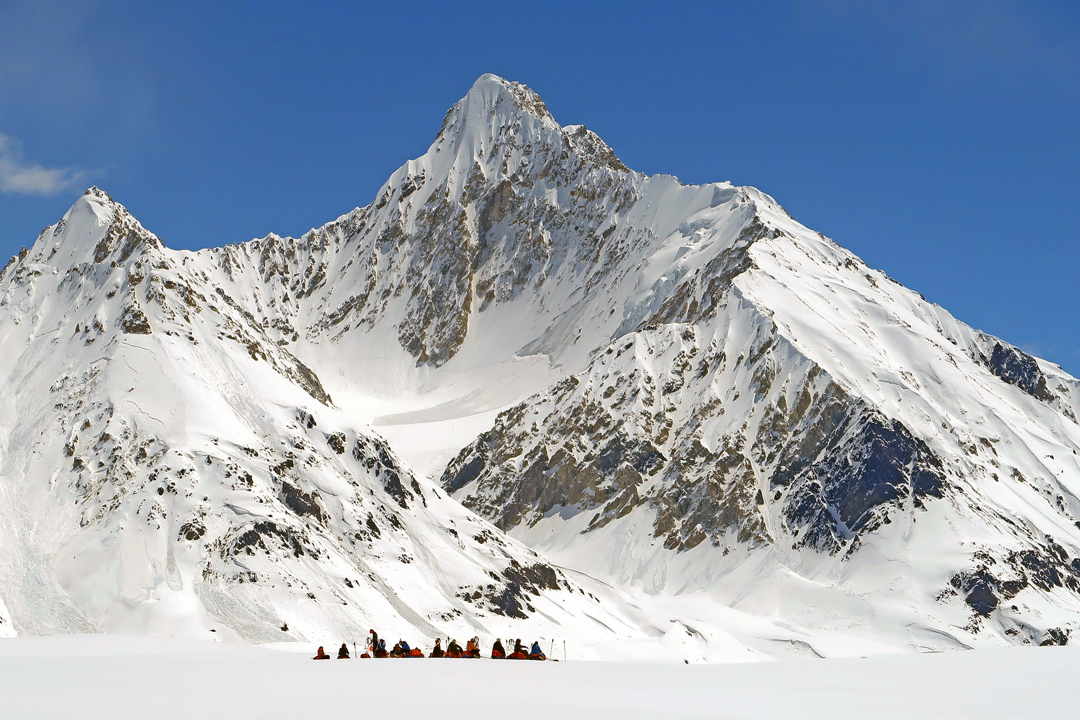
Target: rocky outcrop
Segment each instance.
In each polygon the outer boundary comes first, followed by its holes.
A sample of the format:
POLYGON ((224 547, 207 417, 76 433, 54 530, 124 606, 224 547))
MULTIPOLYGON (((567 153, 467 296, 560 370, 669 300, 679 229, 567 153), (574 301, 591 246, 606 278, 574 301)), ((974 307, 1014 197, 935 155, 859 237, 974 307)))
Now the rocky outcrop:
POLYGON ((947 480, 942 461, 901 423, 890 420, 842 390, 818 367, 801 358, 798 370, 782 377, 776 370, 790 364, 792 350, 767 340, 736 358, 701 345, 697 330, 686 325, 641 332, 608 348, 588 371, 560 382, 553 390, 502 413, 494 425, 448 465, 441 484, 504 530, 539 520, 558 510, 591 513, 585 533, 595 531, 645 505, 654 511, 653 533, 669 550, 684 551, 707 541, 716 546, 791 544, 833 553, 852 548, 859 537, 889 521, 889 513, 944 497, 947 480), (754 402, 743 402, 742 389, 728 380, 733 374, 750 378, 754 402), (728 411, 749 406, 749 414, 728 411))

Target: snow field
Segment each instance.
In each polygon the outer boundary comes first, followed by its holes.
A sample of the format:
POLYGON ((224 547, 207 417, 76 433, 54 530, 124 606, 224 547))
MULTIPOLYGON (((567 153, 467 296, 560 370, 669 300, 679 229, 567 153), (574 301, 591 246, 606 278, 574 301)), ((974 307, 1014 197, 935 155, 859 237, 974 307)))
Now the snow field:
POLYGON ((631 719, 640 718, 709 718, 713 719, 828 718, 844 715, 890 720, 905 718, 1052 719, 1075 717, 1080 695, 1073 680, 1080 671, 1080 650, 1073 648, 1017 648, 936 654, 907 654, 859 658, 708 665, 591 662, 395 661, 312 662, 313 646, 292 651, 144 636, 70 636, 0 639, 0 695, 4 717, 154 718, 161 720, 215 717, 231 720, 318 717, 475 718, 479 717, 631 719))

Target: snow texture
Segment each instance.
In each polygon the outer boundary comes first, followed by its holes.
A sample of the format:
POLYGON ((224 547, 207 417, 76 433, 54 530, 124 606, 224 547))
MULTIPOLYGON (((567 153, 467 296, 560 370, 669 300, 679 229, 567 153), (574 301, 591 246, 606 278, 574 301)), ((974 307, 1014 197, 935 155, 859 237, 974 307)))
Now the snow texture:
POLYGON ((500 661, 377 660, 310 662, 308 646, 300 653, 219 644, 99 636, 0 640, 0 694, 11 717, 75 717, 93 719, 226 717, 234 720, 391 714, 399 718, 472 718, 490 713, 525 719, 558 717, 633 720, 640 718, 809 718, 832 718, 845 713, 885 720, 945 717, 978 720, 1034 718, 1049 720, 1073 718, 1078 697, 1074 679, 1080 668, 1080 652, 1073 648, 1007 648, 981 652, 721 665, 654 665, 639 663, 540 663, 500 661))

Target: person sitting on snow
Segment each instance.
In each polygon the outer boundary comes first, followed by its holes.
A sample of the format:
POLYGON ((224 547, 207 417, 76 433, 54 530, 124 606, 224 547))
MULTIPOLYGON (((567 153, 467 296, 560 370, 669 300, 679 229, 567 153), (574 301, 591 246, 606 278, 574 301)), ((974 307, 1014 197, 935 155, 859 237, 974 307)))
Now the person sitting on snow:
POLYGON ((450 638, 446 651, 447 657, 456 658, 461 658, 463 655, 463 650, 456 640, 450 638))
POLYGON ((506 656, 505 650, 502 643, 500 638, 496 638, 492 648, 491 657, 493 659, 504 659, 506 656))
POLYGON ((388 653, 385 646, 385 640, 379 638, 378 644, 373 654, 375 658, 388 658, 388 653))
POLYGON ((467 642, 466 651, 466 656, 470 658, 478 658, 480 654, 478 641, 478 637, 475 636, 467 642))
POLYGON ((403 652, 400 639, 390 652, 388 657, 395 658, 399 658, 403 657, 404 653, 403 652))
POLYGON ((403 640, 399 640, 399 644, 401 648, 403 655, 407 655, 411 652, 411 648, 407 642, 403 640))
POLYGON ((350 659, 350 655, 349 650, 346 643, 343 642, 341 646, 338 651, 337 659, 350 659))
POLYGON ((325 653, 323 645, 318 647, 317 655, 312 659, 319 660, 326 659, 330 659, 330 656, 325 653))
POLYGON ((542 651, 538 643, 538 641, 534 641, 530 650, 529 659, 534 660, 546 660, 546 656, 542 651))
POLYGON ((434 647, 429 656, 429 658, 441 658, 446 655, 441 647, 441 638, 436 638, 434 647))
POLYGON ((511 653, 508 659, 527 659, 528 655, 520 639, 516 639, 513 653, 511 653))

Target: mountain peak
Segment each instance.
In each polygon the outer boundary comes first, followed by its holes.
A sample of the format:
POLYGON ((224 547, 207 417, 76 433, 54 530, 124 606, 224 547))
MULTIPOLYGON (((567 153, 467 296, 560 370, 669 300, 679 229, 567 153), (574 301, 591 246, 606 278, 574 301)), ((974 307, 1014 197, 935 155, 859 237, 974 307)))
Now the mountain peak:
POLYGON ((376 207, 381 207, 400 189, 399 198, 409 197, 418 207, 427 201, 430 193, 443 186, 458 196, 469 182, 476 191, 475 183, 482 179, 493 186, 513 176, 541 174, 553 159, 572 156, 617 172, 630 171, 597 135, 580 125, 560 126, 539 95, 525 85, 489 73, 479 77, 463 98, 450 108, 433 143, 422 157, 409 161, 395 172, 380 191, 376 207))
POLYGON ((448 111, 433 147, 441 152, 449 143, 458 151, 483 151, 508 130, 532 136, 561 129, 538 94, 522 84, 510 81, 493 74, 485 74, 475 81, 466 95, 448 111))
POLYGON ((88 188, 83 194, 85 196, 92 196, 111 203, 114 202, 110 194, 95 185, 88 188))
POLYGON ((469 103, 479 103, 481 108, 500 109, 512 108, 518 112, 528 113, 534 117, 554 123, 554 119, 539 95, 524 84, 507 80, 499 76, 489 73, 483 75, 475 81, 463 101, 469 103))
POLYGON ((113 221, 118 205, 109 194, 96 186, 92 186, 86 190, 82 196, 76 200, 64 216, 65 224, 70 224, 73 220, 84 218, 97 225, 108 225, 113 221))
POLYGON ((84 262, 102 263, 108 260, 123 263, 143 244, 160 248, 161 242, 134 218, 126 208, 97 186, 91 186, 74 202, 58 223, 44 229, 27 255, 30 263, 48 263, 58 266, 68 267, 84 262))

